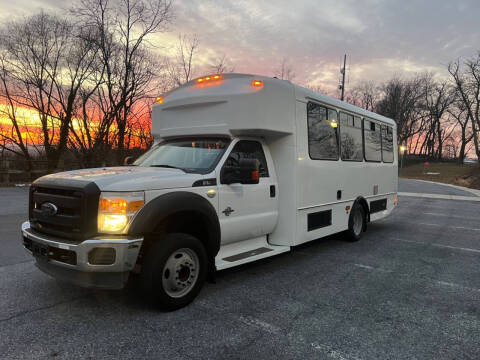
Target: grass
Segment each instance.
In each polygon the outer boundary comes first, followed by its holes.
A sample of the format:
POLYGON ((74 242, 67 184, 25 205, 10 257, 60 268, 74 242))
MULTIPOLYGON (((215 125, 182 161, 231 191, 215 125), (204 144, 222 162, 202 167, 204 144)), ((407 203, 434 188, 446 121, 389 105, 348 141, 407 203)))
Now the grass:
POLYGON ((429 166, 425 167, 423 163, 403 167, 400 172, 400 177, 414 179, 426 180, 457 185, 476 189, 480 189, 480 167, 476 164, 466 164, 462 165, 454 163, 434 162, 430 162, 429 166))

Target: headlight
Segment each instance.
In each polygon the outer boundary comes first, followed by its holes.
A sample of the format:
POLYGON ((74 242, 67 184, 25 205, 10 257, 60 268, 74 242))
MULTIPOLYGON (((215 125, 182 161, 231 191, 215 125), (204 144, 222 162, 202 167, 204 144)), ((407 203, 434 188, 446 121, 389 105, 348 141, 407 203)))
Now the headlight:
POLYGON ((98 230, 100 233, 121 234, 126 232, 131 221, 137 212, 141 209, 145 202, 145 197, 144 192, 131 192, 127 193, 117 192, 105 192, 101 194, 99 201, 98 220, 98 230))

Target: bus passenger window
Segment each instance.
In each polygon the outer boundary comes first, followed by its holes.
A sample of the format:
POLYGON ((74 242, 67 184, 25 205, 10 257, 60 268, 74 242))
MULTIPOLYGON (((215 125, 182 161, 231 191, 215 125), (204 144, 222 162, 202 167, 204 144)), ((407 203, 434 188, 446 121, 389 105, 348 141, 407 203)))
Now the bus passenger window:
POLYGON ((340 122, 341 128, 340 132, 341 144, 341 156, 342 160, 355 161, 363 161, 362 131, 361 128, 361 119, 345 113, 340 112, 340 122))
POLYGON ((382 158, 384 162, 388 162, 390 163, 394 161, 393 144, 393 131, 392 127, 388 126, 383 126, 382 124, 382 158))
POLYGON ((309 102, 307 105, 308 140, 309 153, 311 159, 320 160, 338 160, 339 151, 338 148, 338 131, 337 114, 335 110, 328 109, 328 118, 327 115, 327 108, 318 104, 309 102))
POLYGON ((381 138, 380 125, 373 122, 373 121, 364 119, 364 142, 365 160, 369 161, 380 162, 382 157, 381 148, 381 138))

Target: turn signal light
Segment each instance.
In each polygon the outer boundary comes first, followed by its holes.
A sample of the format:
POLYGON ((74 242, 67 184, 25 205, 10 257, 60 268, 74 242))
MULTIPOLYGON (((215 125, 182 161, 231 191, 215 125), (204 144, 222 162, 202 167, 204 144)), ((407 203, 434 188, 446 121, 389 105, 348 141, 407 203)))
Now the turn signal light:
POLYGON ((125 213, 127 208, 127 202, 125 199, 117 198, 101 198, 99 204, 99 210, 103 212, 121 213, 125 213))
POLYGON ((128 201, 124 199, 120 198, 101 198, 99 204, 99 211, 107 213, 114 213, 118 214, 131 213, 137 212, 144 204, 144 200, 138 200, 128 201))
POLYGON ((263 87, 263 81, 259 80, 253 80, 252 83, 253 86, 256 87, 263 87))

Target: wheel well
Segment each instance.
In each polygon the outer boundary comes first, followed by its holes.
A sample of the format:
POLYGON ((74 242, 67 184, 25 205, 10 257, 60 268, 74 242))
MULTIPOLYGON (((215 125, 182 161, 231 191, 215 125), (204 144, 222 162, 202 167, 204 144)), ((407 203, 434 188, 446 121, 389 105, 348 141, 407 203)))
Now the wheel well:
POLYGON ((355 203, 359 203, 363 208, 365 212, 366 216, 366 221, 367 223, 370 222, 370 213, 368 203, 363 197, 358 197, 355 201, 355 203))
POLYGON ((181 211, 176 213, 172 214, 161 220, 150 234, 146 234, 142 248, 141 254, 144 254, 154 242, 162 240, 163 235, 170 233, 186 233, 200 240, 203 244, 210 260, 214 258, 218 249, 213 248, 209 240, 212 236, 208 227, 206 217, 204 214, 194 211, 181 211))

